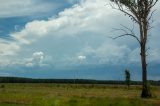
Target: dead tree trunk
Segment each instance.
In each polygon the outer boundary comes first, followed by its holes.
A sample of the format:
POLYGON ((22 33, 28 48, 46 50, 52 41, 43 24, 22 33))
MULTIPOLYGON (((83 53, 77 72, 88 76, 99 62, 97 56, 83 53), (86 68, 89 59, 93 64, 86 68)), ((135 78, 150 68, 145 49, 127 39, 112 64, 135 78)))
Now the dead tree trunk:
POLYGON ((141 33, 140 38, 140 50, 141 48, 140 53, 141 58, 142 72, 142 90, 141 97, 151 97, 151 93, 149 87, 148 88, 147 75, 147 70, 146 55, 147 57, 146 53, 147 49, 146 51, 146 47, 148 32, 148 24, 146 14, 148 13, 144 13, 144 17, 146 17, 142 19, 144 20, 140 20, 141 23, 139 24, 140 28, 140 35, 141 33))

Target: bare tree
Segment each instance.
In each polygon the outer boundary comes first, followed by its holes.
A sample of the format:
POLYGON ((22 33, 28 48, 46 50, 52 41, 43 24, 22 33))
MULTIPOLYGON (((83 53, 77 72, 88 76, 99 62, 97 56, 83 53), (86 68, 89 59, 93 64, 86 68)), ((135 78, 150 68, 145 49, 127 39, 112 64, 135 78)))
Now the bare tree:
POLYGON ((150 25, 152 20, 151 21, 154 11, 152 10, 155 5, 158 1, 159 0, 110 0, 116 5, 112 5, 114 8, 119 10, 131 18, 131 20, 139 26, 139 35, 137 36, 133 31, 133 30, 126 27, 122 25, 123 28, 122 29, 118 29, 116 30, 120 30, 124 32, 125 33, 114 38, 115 39, 125 36, 129 36, 135 38, 138 42, 140 46, 141 66, 142 64, 142 82, 143 80, 142 89, 141 97, 151 97, 151 94, 149 89, 147 85, 147 69, 146 56, 146 52, 147 50, 146 45, 148 37, 148 32, 151 27, 150 25))

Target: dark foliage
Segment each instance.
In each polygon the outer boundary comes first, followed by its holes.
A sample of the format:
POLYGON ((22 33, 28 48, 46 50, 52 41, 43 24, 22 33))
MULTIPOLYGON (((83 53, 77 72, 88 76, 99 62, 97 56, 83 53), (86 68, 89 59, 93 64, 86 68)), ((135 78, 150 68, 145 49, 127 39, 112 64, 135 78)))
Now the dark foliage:
MULTIPOLYGON (((125 81, 111 80, 95 80, 83 79, 36 79, 28 78, 12 77, 0 77, 0 83, 63 83, 70 84, 74 84, 74 81, 76 80, 76 84, 117 84, 124 85, 125 83, 125 81)), ((143 83, 140 81, 131 81, 130 84, 135 85, 139 85, 143 83)), ((160 81, 150 81, 150 84, 155 85, 160 85, 160 81)))
POLYGON ((126 69, 125 72, 125 82, 128 87, 129 88, 131 80, 130 79, 130 74, 129 70, 126 69))

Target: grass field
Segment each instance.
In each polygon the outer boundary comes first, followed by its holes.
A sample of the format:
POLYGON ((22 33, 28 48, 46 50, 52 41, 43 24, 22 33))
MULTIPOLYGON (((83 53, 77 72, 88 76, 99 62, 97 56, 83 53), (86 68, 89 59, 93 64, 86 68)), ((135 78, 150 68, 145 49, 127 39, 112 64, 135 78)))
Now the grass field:
POLYGON ((160 87, 154 86, 152 86, 152 89, 153 97, 148 99, 142 99, 140 98, 141 86, 133 86, 129 89, 122 85, 98 85, 88 84, 84 85, 84 84, 80 85, 76 84, 75 85, 71 84, 30 84, 26 83, 28 84, 0 84, 0 106, 160 106, 160 87))

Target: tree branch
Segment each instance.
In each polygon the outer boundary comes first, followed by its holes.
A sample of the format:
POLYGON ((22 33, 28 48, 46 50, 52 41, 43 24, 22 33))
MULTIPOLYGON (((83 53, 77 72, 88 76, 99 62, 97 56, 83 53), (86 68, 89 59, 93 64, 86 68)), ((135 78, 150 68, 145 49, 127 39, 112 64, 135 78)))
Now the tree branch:
POLYGON ((140 45, 141 43, 138 37, 132 34, 123 34, 121 35, 120 35, 116 37, 111 37, 109 38, 116 39, 117 39, 121 37, 128 36, 135 38, 138 42, 140 45))
POLYGON ((150 15, 148 19, 148 22, 152 17, 153 15, 156 10, 153 10, 150 15))
POLYGON ((131 20, 132 18, 135 22, 139 23, 139 21, 135 18, 139 18, 138 17, 135 9, 134 11, 134 8, 131 8, 127 7, 128 9, 132 11, 133 15, 127 11, 125 11, 120 3, 116 2, 116 3, 118 7, 117 8, 110 3, 110 6, 114 9, 118 10, 122 12, 130 17, 131 17, 131 20), (136 17, 134 17, 135 14, 136 17))
POLYGON ((113 28, 114 31, 121 31, 125 34, 120 35, 116 37, 111 37, 109 38, 115 39, 126 36, 129 36, 134 38, 139 42, 137 43, 141 44, 140 39, 135 35, 133 31, 134 29, 134 23, 132 29, 129 28, 121 24, 120 23, 121 27, 124 27, 122 28, 113 28))

